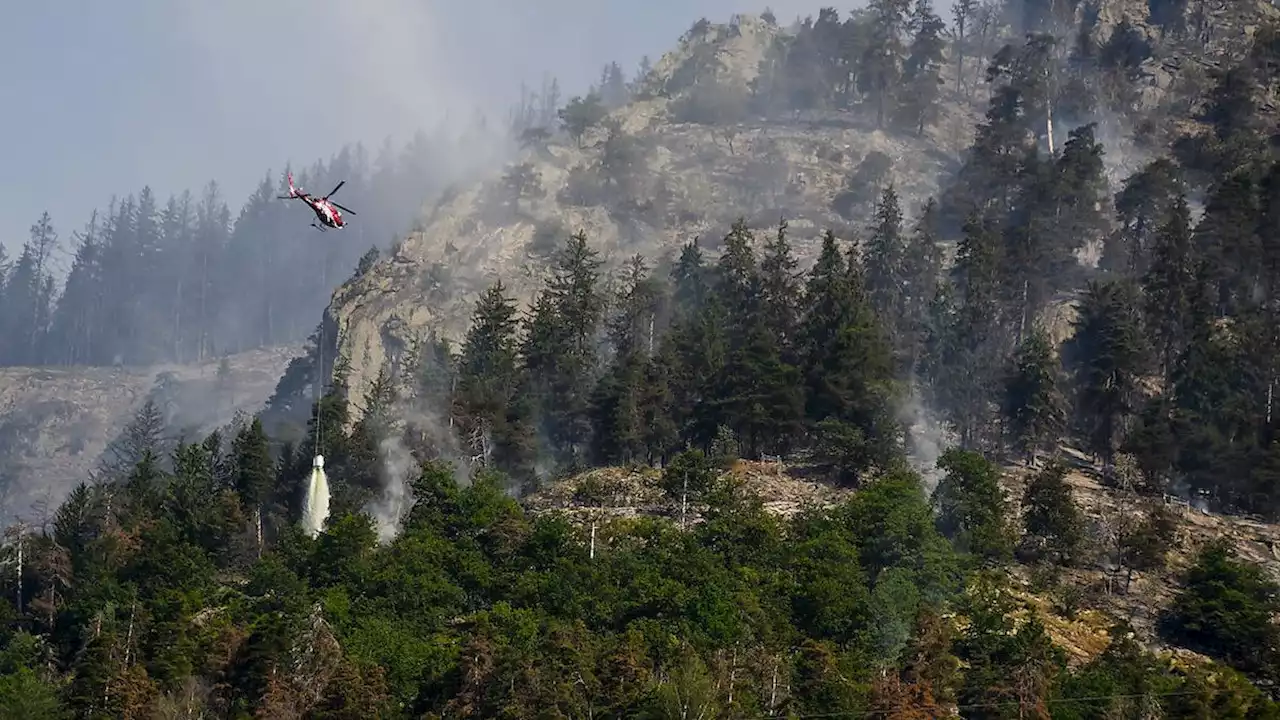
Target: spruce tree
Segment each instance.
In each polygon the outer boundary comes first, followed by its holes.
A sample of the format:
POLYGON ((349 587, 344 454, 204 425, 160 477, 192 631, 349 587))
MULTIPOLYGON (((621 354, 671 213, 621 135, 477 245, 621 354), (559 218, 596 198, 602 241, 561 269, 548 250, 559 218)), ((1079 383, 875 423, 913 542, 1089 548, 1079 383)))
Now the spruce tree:
POLYGON ((1254 304, 1256 288, 1260 282, 1261 254, 1256 230, 1258 226, 1257 189, 1251 173, 1245 169, 1229 174, 1214 186, 1206 203, 1204 215, 1195 230, 1196 255, 1205 261, 1214 293, 1214 310, 1221 316, 1233 314, 1254 304))
POLYGON ((577 233, 571 237, 557 258, 553 273, 527 321, 521 353, 534 395, 530 399, 535 409, 535 417, 542 423, 557 461, 564 467, 582 461, 590 439, 590 395, 596 380, 596 350, 604 301, 599 286, 599 268, 602 262, 583 234, 577 233))
POLYGON ((1165 381, 1169 382, 1175 360, 1180 356, 1187 341, 1187 327, 1190 295, 1196 279, 1194 275, 1191 218, 1185 196, 1179 195, 1175 200, 1167 222, 1156 234, 1151 252, 1150 268, 1143 278, 1145 326, 1154 347, 1165 381))
POLYGON ((642 423, 642 385, 651 342, 658 301, 658 289, 651 279, 642 257, 636 255, 627 266, 616 313, 607 323, 614 354, 611 364, 597 384, 592 398, 593 438, 594 455, 598 463, 630 462, 647 456, 642 423))
POLYGON ((1123 431, 1129 419, 1140 407, 1141 395, 1139 379, 1147 368, 1147 349, 1141 328, 1138 299, 1131 284, 1123 281, 1090 282, 1079 309, 1079 316, 1074 323, 1076 333, 1071 342, 1071 354, 1078 395, 1076 411, 1090 451, 1105 462, 1112 462, 1118 443, 1123 442, 1123 431))
POLYGON ((1032 478, 1026 488, 1023 500, 1024 515, 1023 525, 1036 553, 1047 555, 1052 563, 1068 565, 1077 560, 1084 541, 1084 517, 1074 499, 1070 485, 1066 481, 1067 467, 1059 461, 1049 464, 1032 478))
POLYGON ((458 363, 458 379, 452 402, 452 413, 457 422, 458 434, 472 453, 515 477, 524 477, 528 470, 520 461, 523 453, 518 450, 528 444, 528 438, 520 437, 519 426, 510 422, 517 411, 512 398, 522 390, 518 354, 518 324, 514 300, 506 295, 504 285, 500 281, 487 290, 477 302, 470 327, 463 343, 458 363))
POLYGON ((954 311, 945 316, 949 322, 943 337, 935 335, 934 345, 945 353, 935 357, 934 393, 957 430, 963 447, 975 448, 985 444, 993 419, 990 400, 999 383, 998 373, 1008 334, 1003 327, 1000 298, 999 265, 1001 250, 999 239, 989 223, 975 216, 967 223, 953 272, 957 296, 954 311))
POLYGON ((783 356, 794 363, 797 328, 800 315, 801 289, 797 265, 787 234, 787 222, 781 220, 774 238, 766 244, 760 264, 760 302, 765 324, 781 348, 783 356))
POLYGON ((931 0, 916 0, 909 22, 913 36, 903 68, 903 82, 897 102, 897 114, 903 127, 909 129, 919 136, 924 134, 925 128, 936 120, 942 83, 941 72, 946 44, 942 36, 947 26, 934 11, 931 0))
POLYGON ((252 514, 268 496, 275 476, 275 464, 270 454, 268 439, 260 419, 255 418, 252 422, 240 430, 232 442, 233 470, 233 486, 240 498, 242 505, 252 514))
POLYGON ((907 241, 904 254, 900 335, 901 347, 905 349, 905 368, 910 375, 918 372, 928 332, 929 311, 938 289, 942 259, 939 246, 938 205, 931 197, 925 205, 910 237, 907 241))
POLYGON ((1169 222, 1169 214, 1178 196, 1185 192, 1180 169, 1168 158, 1158 158, 1124 181, 1124 186, 1115 199, 1115 208, 1120 227, 1108 236, 1104 244, 1101 266, 1112 274, 1141 277, 1147 272, 1158 232, 1169 222))
POLYGON ((906 242, 903 236, 902 215, 897 194, 892 184, 885 187, 876 206, 874 220, 866 247, 866 285, 871 306, 891 334, 891 341, 900 354, 905 354, 904 348, 905 343, 903 321, 906 315, 903 311, 906 255, 906 242))
POLYGON ((1052 450, 1065 426, 1065 406, 1059 386, 1058 365, 1048 338, 1042 329, 1036 328, 1023 340, 1014 359, 1014 367, 1006 382, 1004 410, 1008 438, 1012 447, 1024 457, 1029 464, 1033 464, 1038 452, 1052 450))
POLYGON ((802 325, 802 367, 806 389, 806 415, 814 426, 827 422, 826 434, 833 432, 829 423, 836 422, 848 427, 849 432, 838 432, 841 436, 862 438, 862 462, 852 470, 859 471, 875 463, 885 463, 898 452, 898 430, 890 412, 890 404, 896 392, 892 351, 886 335, 868 301, 861 265, 855 257, 842 258, 833 233, 827 232, 817 263, 811 271, 806 288, 806 313, 802 325))

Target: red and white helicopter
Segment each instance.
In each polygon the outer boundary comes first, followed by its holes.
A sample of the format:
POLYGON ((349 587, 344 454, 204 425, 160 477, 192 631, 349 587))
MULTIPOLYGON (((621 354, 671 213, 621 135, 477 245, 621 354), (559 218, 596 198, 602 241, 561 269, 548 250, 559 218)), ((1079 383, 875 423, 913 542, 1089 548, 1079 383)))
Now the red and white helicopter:
POLYGON ((292 175, 289 171, 287 178, 289 194, 278 196, 279 199, 300 199, 310 207, 321 224, 312 223, 312 226, 324 232, 327 228, 340 229, 346 227, 346 222, 342 215, 342 211, 354 216, 355 212, 328 199, 345 184, 345 180, 340 182, 330 193, 322 197, 315 197, 294 187, 292 175))

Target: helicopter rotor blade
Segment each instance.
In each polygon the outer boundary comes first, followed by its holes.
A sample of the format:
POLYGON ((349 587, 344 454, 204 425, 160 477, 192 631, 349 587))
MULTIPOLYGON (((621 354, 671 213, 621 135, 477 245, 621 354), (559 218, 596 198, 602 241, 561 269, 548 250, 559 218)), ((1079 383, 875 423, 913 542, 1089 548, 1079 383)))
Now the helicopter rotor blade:
POLYGON ((338 183, 330 193, 325 196, 326 199, 334 194, 345 184, 345 180, 338 183))
POLYGON ((342 211, 351 215, 357 215, 357 213, 350 209, 336 203, 331 203, 332 205, 342 211))

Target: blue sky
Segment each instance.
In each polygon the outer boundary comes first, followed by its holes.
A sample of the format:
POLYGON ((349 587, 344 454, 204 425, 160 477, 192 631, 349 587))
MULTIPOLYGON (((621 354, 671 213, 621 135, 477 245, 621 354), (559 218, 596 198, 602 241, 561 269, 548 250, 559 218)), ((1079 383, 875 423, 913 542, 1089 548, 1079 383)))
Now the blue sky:
POLYGON ((559 77, 565 90, 580 90, 596 77, 602 64, 617 59, 629 72, 645 53, 657 59, 698 16, 721 22, 735 12, 758 12, 770 4, 782 22, 816 11, 823 3, 798 0, 452 0, 128 0, 121 2, 61 0, 10 3, 0 27, 0 94, 7 108, 0 116, 0 241, 15 251, 42 210, 50 211, 66 247, 94 207, 105 207, 112 194, 132 193, 148 183, 162 197, 218 179, 234 210, 267 170, 328 156, 346 142, 360 140, 375 149, 386 135, 402 136, 419 127, 430 127, 447 109, 464 116, 475 106, 502 107, 516 95, 522 79, 536 86, 545 70, 559 77))

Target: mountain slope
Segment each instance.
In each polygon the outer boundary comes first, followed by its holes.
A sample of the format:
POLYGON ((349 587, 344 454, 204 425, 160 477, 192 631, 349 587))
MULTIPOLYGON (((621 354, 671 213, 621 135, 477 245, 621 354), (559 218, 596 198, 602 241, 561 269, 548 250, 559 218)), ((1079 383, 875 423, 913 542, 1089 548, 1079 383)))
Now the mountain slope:
POLYGON ((230 421, 237 413, 254 413, 262 407, 289 361, 299 350, 295 345, 251 351, 226 357, 226 369, 220 374, 220 359, 199 364, 106 368, 0 368, 0 472, 5 490, 3 505, 8 514, 27 513, 33 502, 46 502, 54 508, 74 485, 87 480, 110 441, 149 398, 157 404, 172 430, 190 429, 194 438, 230 421))
MULTIPOLYGON (((681 244, 695 238, 713 252, 735 218, 743 217, 756 232, 770 233, 783 218, 803 268, 809 264, 825 229, 847 238, 866 229, 879 188, 893 183, 909 220, 929 197, 936 196, 963 159, 987 104, 982 74, 999 44, 1019 41, 998 21, 979 35, 971 28, 967 57, 957 65, 954 46, 942 67, 936 116, 921 134, 879 129, 864 100, 862 111, 761 109, 755 100, 776 77, 764 73, 795 44, 797 28, 783 29, 767 19, 742 14, 727 24, 698 23, 632 89, 631 100, 588 125, 580 136, 541 132, 526 135, 525 149, 504 175, 444 196, 420 228, 403 239, 388 258, 336 291, 328 314, 340 332, 339 351, 349 359, 351 396, 360 398, 383 367, 403 360, 415 341, 429 334, 460 340, 477 295, 498 280, 523 304, 530 301, 552 253, 570 233, 582 231, 612 271, 634 255, 661 266, 681 244)), ((1100 49, 1126 27, 1146 44, 1148 57, 1127 73, 1133 97, 1115 101, 1127 109, 1058 119, 1053 133, 1060 145, 1074 126, 1095 120, 1112 189, 1163 150, 1172 134, 1200 131, 1195 118, 1199 101, 1210 90, 1205 69, 1241 56, 1264 19, 1280 14, 1269 2, 1187 3, 1178 22, 1155 23, 1148 2, 1107 0, 1089 8, 1082 4, 1068 28, 1058 28, 1061 53, 1077 45, 1100 49)), ((1096 248, 1081 259, 1096 263, 1096 248)))
MULTIPOLYGON (((359 398, 386 361, 394 362, 416 337, 432 331, 457 339, 463 334, 476 297, 498 278, 519 301, 526 303, 543 275, 547 256, 573 232, 583 231, 611 270, 638 253, 652 264, 695 237, 712 250, 737 216, 767 233, 783 218, 803 263, 815 253, 823 230, 845 231, 851 223, 832 209, 832 200, 870 154, 867 170, 875 169, 877 152, 888 162, 888 174, 875 173, 856 188, 870 191, 852 211, 866 211, 880 181, 893 180, 904 197, 917 202, 936 192, 939 180, 954 166, 961 144, 946 145, 943 139, 894 136, 830 112, 781 121, 749 116, 729 125, 680 122, 689 112, 690 88, 637 100, 615 110, 577 143, 568 139, 526 149, 513 167, 525 167, 535 189, 514 202, 512 172, 471 187, 436 205, 421 231, 409 234, 388 259, 336 292, 330 310, 343 336, 341 350, 351 361, 350 387, 359 398), (609 119, 618 124, 611 135, 609 119)), ((687 40, 656 64, 646 86, 657 92, 697 56, 715 55, 721 62, 717 85, 727 94, 746 94, 764 52, 779 30, 757 18, 744 15, 736 26, 713 26, 705 39, 687 40)), ((941 127, 960 127, 972 119, 952 106, 941 127)))

